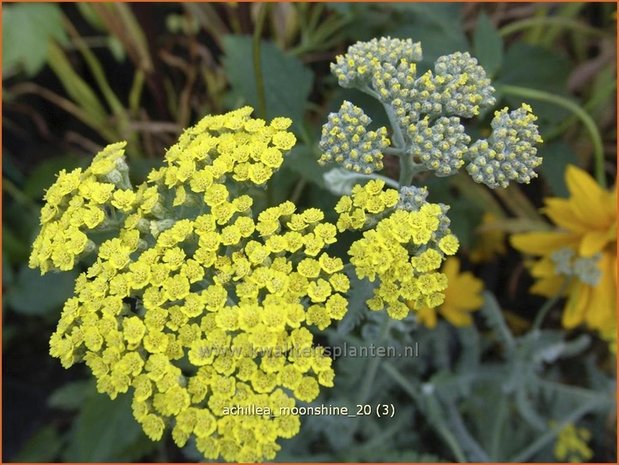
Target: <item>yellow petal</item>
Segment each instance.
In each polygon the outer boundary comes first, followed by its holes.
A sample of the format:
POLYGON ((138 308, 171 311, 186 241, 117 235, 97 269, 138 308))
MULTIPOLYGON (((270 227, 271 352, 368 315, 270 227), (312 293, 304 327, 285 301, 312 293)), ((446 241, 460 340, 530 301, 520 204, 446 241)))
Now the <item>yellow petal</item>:
POLYGON ((419 322, 425 326, 431 329, 435 328, 437 323, 437 315, 435 309, 425 307, 417 311, 417 317, 419 322))
POLYGON ((553 297, 558 293, 562 286, 566 278, 562 276, 554 276, 537 280, 533 286, 532 285, 529 291, 533 294, 540 295, 548 297, 553 297))
POLYGON ((561 198, 549 198, 544 201, 546 206, 542 211, 557 225, 568 230, 580 233, 584 233, 590 229, 590 225, 588 223, 581 221, 579 216, 575 210, 574 207, 573 201, 561 198))
POLYGON ((602 228, 607 225, 612 221, 605 206, 606 193, 596 181, 585 171, 573 165, 568 165, 566 172, 566 181, 568 189, 571 195, 572 207, 582 222, 597 227, 602 228))
POLYGON ((581 240, 579 250, 579 254, 586 257, 589 257, 603 250, 608 242, 612 239, 609 235, 607 230, 594 230, 585 234, 581 240))
POLYGON ((480 294, 483 287, 482 281, 474 277, 469 271, 458 276, 455 281, 450 282, 446 292, 446 298, 443 307, 450 307, 465 310, 474 310, 479 308, 483 303, 483 299, 480 294))
POLYGON ((443 305, 440 310, 443 317, 453 325, 459 327, 468 326, 472 323, 472 319, 470 314, 458 310, 454 308, 450 308, 443 305))
POLYGON ((567 303, 563 313, 562 322, 563 326, 568 329, 574 328, 583 322, 590 299, 590 287, 580 282, 577 282, 571 286, 567 303))
POLYGON ((578 236, 570 233, 550 232, 530 232, 512 235, 510 241, 513 247, 518 250, 525 253, 535 255, 546 255, 559 248, 577 243, 578 236))
POLYGON ((556 270, 556 266, 553 260, 548 256, 537 260, 530 270, 532 276, 538 278, 553 277, 557 275, 556 270))
POLYGON ((442 271, 447 277, 449 282, 455 280, 459 272, 460 268, 460 260, 454 257, 448 257, 443 266, 442 271))
POLYGON ((614 276, 615 264, 615 259, 609 254, 604 254, 600 260, 599 265, 601 272, 600 282, 595 286, 588 286, 590 289, 590 300, 587 312, 586 319, 587 325, 593 329, 603 330, 610 325, 615 324, 616 318, 616 289, 614 276))

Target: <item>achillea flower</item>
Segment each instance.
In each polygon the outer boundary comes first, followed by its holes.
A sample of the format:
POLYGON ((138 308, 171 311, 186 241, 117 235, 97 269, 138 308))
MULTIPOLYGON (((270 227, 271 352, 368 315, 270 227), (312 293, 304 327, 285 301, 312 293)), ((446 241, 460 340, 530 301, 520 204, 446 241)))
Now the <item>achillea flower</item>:
POLYGON ((585 428, 577 428, 574 424, 570 423, 563 428, 559 433, 554 448, 554 454, 558 461, 567 461, 577 463, 587 462, 593 457, 593 453, 588 444, 591 439, 591 432, 585 428))
MULTIPOLYGON (((448 286, 444 292, 445 296, 444 301, 438 308, 423 307, 417 313, 417 317, 420 323, 429 328, 434 328, 437 323, 437 314, 439 314, 452 325, 460 327, 466 326, 470 326, 472 322, 471 312, 479 309, 483 303, 481 292, 483 288, 483 282, 475 277, 471 272, 460 272, 460 261, 455 257, 448 257, 441 270, 447 278, 448 286)), ((408 303, 412 307, 414 303, 408 303)))
MULTIPOLYGON (((331 70, 342 87, 355 87, 383 103, 393 131, 393 154, 408 158, 407 164, 414 166, 414 171, 432 170, 438 176, 454 175, 468 161, 467 170, 475 182, 487 184, 490 188, 505 187, 512 181, 528 183, 536 175, 534 170, 541 162, 534 145, 541 142, 535 123, 536 118, 527 104, 509 113, 507 107, 496 112, 492 123, 493 133, 488 139, 479 140, 470 145, 471 141, 460 119, 478 116, 481 110, 495 105, 494 89, 485 71, 469 53, 458 52, 439 57, 433 68, 418 77, 416 62, 422 58, 421 45, 410 40, 392 39, 388 37, 366 42, 359 42, 349 47, 347 53, 336 57, 336 63, 331 63, 331 70)), ((369 121, 362 111, 345 101, 339 114, 331 114, 323 128, 320 147, 323 152, 321 162, 336 161, 351 170, 368 174, 382 167, 382 150, 389 145, 384 127, 379 129, 380 136, 366 132, 363 117, 369 121), (342 120, 350 113, 349 108, 355 111, 361 124, 342 124, 342 120)))
POLYGON ((371 123, 371 119, 359 108, 345 100, 337 113, 331 113, 328 118, 328 122, 323 127, 319 148, 324 152, 318 162, 322 165, 332 161, 337 163, 349 170, 365 174, 369 174, 382 169, 383 165, 382 161, 384 149, 389 146, 386 128, 382 127, 375 131, 367 131, 366 127, 371 123))
POLYGON ((109 145, 95 156, 89 168, 85 170, 78 168, 68 173, 64 169, 59 173, 56 181, 46 192, 44 196, 46 203, 42 209, 40 217, 41 231, 34 242, 29 264, 31 268, 39 267, 42 274, 52 270, 66 271, 72 269, 80 256, 93 250, 95 244, 88 238, 88 232, 108 226, 112 220, 104 207, 112 198, 112 204, 121 201, 123 208, 135 201, 134 197, 125 197, 122 189, 129 187, 127 166, 124 160, 124 142, 109 145))
POLYGON ((410 125, 408 132, 411 142, 410 152, 412 156, 420 160, 428 170, 434 171, 437 176, 447 176, 455 174, 464 164, 464 155, 467 151, 470 138, 465 132, 458 117, 440 117, 430 125, 428 116, 414 125, 410 125))
POLYGON ((616 316, 615 312, 616 292, 616 189, 605 191, 584 171, 574 166, 569 166, 565 174, 570 198, 546 198, 544 211, 557 228, 551 231, 516 234, 511 237, 511 243, 518 250, 526 254, 539 257, 530 268, 536 282, 530 292, 548 297, 556 295, 567 285, 565 292, 567 299, 562 320, 563 326, 568 329, 583 324, 596 331, 609 341, 615 338, 616 316), (561 267, 561 249, 569 249, 574 260, 584 259, 597 262, 593 267, 598 269, 597 278, 587 271, 587 264, 581 260, 581 269, 574 269, 569 277, 565 267, 576 267, 576 262, 570 258, 569 262, 561 267))
POLYGON ((337 226, 341 229, 357 229, 372 228, 363 232, 363 237, 352 244, 349 250, 350 260, 358 277, 373 282, 378 280, 373 297, 367 301, 368 307, 374 311, 385 309, 393 319, 404 319, 410 312, 406 302, 411 302, 410 307, 416 310, 426 307, 435 307, 443 303, 447 281, 446 276, 438 271, 445 255, 454 255, 458 248, 458 242, 446 225, 443 206, 425 202, 417 207, 411 203, 411 210, 398 209, 394 211, 391 207, 403 200, 410 203, 410 196, 423 198, 423 191, 416 195, 408 191, 404 199, 400 199, 396 191, 389 189, 383 192, 384 182, 375 180, 353 190, 352 197, 343 197, 335 208, 340 215, 337 226), (390 197, 388 202, 383 201, 383 197, 390 197))
MULTIPOLYGON (((279 449, 278 438, 290 438, 299 431, 299 417, 285 411, 298 401, 311 402, 319 394, 319 386, 333 386, 332 360, 314 345, 310 325, 323 329, 346 314, 349 283, 342 261, 323 250, 335 241, 336 226, 324 221, 324 212, 314 208, 299 213, 290 201, 261 212, 254 221, 251 196, 237 193, 238 183, 262 185, 283 162, 283 153, 294 145, 294 136, 286 131, 291 120, 276 117, 271 123, 249 118, 250 107, 219 116, 209 116, 184 132, 166 154, 164 167, 151 173, 147 182, 134 190, 129 185, 100 187, 98 179, 107 169, 100 168, 98 158, 85 174, 62 175, 46 197, 50 209, 62 208, 84 198, 113 211, 120 233, 96 246, 96 262, 77 278, 74 296, 65 303, 56 331, 50 339, 50 353, 67 367, 84 360, 97 380, 97 389, 113 398, 122 392, 133 391, 133 414, 151 440, 159 440, 167 429, 180 447, 192 437, 205 458, 240 462, 272 460, 279 449), (268 414, 229 415, 225 408, 253 406, 271 409, 268 414), (78 180, 91 182, 91 189, 81 194, 78 180)), ((70 255, 66 268, 83 248, 83 237, 52 244, 51 255, 62 252, 70 255)), ((31 266, 47 267, 50 254, 41 250, 52 232, 44 228, 34 246, 31 266)), ((44 225, 67 213, 52 212, 44 225)), ((69 210, 72 218, 84 216, 83 210, 69 210)), ((110 154, 118 145, 103 151, 110 154)))
POLYGON ((403 62, 410 63, 422 60, 422 52, 420 42, 415 43, 410 39, 405 40, 387 37, 382 37, 378 39, 373 39, 367 42, 358 42, 350 47, 345 55, 336 56, 336 63, 331 63, 331 71, 337 77, 339 84, 343 87, 354 87, 365 82, 381 69, 384 64, 396 66, 403 62))
POLYGON ((536 144, 543 142, 534 121, 538 118, 533 114, 530 106, 523 104, 520 108, 508 113, 507 108, 496 112, 491 124, 493 129, 492 133, 488 140, 483 139, 477 141, 469 148, 468 157, 470 161, 467 167, 467 171, 475 182, 483 183, 492 188, 507 187, 510 181, 516 181, 520 183, 529 183, 531 179, 537 176, 535 170, 542 162, 541 157, 536 156, 537 152, 536 144))

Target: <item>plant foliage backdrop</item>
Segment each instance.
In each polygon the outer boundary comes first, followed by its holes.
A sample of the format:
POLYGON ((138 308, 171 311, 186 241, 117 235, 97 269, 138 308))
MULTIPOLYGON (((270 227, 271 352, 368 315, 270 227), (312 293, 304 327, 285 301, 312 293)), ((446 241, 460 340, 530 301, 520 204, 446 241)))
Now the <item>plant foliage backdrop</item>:
MULTIPOLYGON (((612 3, 526 4, 345 4, 72 4, 38 3, 3 6, 3 447, 5 461, 197 461, 220 456, 228 460, 327 461, 616 461, 616 257, 616 5, 612 3), (292 368, 278 379, 283 390, 269 401, 288 405, 291 392, 300 407, 338 406, 359 415, 302 415, 275 421, 281 438, 265 440, 261 454, 240 447, 254 437, 222 418, 213 434, 212 418, 179 413, 171 396, 155 398, 156 415, 142 416, 132 393, 92 379, 93 363, 72 365, 74 355, 53 338, 79 275, 88 268, 72 261, 109 238, 102 233, 89 242, 73 230, 46 230, 66 253, 47 259, 36 239, 46 218, 56 218, 52 199, 80 189, 79 197, 125 219, 135 206, 154 218, 147 226, 136 221, 137 236, 163 243, 183 234, 181 221, 173 225, 140 190, 134 199, 128 188, 148 180, 165 184, 171 194, 161 202, 183 218, 195 218, 203 199, 210 212, 228 216, 220 198, 232 185, 194 179, 184 188, 178 154, 187 153, 190 141, 203 143, 201 130, 218 131, 222 125, 230 131, 218 145, 265 136, 271 145, 259 153, 255 167, 236 169, 229 203, 243 213, 250 197, 258 231, 267 238, 269 229, 311 227, 314 241, 305 243, 305 259, 293 258, 305 312, 295 317, 310 329, 291 331, 295 344, 324 348, 311 362, 315 375, 296 384, 292 368), (415 236, 413 257, 405 256, 428 292, 419 298, 401 279, 390 283, 382 240, 409 235, 419 219, 435 223, 435 243, 415 236), (402 352, 413 349, 409 356, 358 355, 369 346, 402 352), (178 136, 208 115, 226 115, 205 120, 175 146, 178 136), (394 38, 387 49, 366 45, 382 37, 394 38), (70 271, 42 273, 27 266, 35 243, 30 265, 70 271), (511 150, 522 165, 494 158, 511 150), (104 146, 121 141, 95 159, 104 146), (317 253, 329 244, 328 256, 317 253)), ((166 281, 170 300, 186 297, 181 273, 194 280, 208 256, 169 246, 162 262, 185 270, 166 281)), ((188 364, 208 365, 179 314, 169 317, 187 343, 188 364)), ((257 263, 261 253, 283 254, 276 234, 264 246, 245 245, 244 253, 257 263)), ((278 361, 260 359, 262 378, 246 378, 267 390, 278 361)), ((213 313, 200 324, 235 330, 234 315, 213 313)), ((124 244, 95 249, 109 263, 121 263, 124 244)), ((127 347, 143 337, 135 315, 123 330, 127 347)), ((243 233, 230 228, 222 236, 232 258, 243 233)), ((140 351, 174 353, 150 333, 140 351)), ((269 293, 287 265, 274 260, 269 293)), ((221 397, 229 386, 223 377, 210 382, 221 397)), ((87 348, 97 348, 97 335, 83 333, 87 348)), ((121 311, 140 313, 134 301, 123 301, 121 311)), ((84 221, 98 228, 97 206, 84 221)), ((188 383, 190 393, 199 397, 201 383, 188 383)), ((208 304, 217 308, 217 290, 211 289, 208 304)), ((279 326, 278 311, 270 311, 270 325, 279 326)), ((133 385, 143 395, 150 380, 133 385)), ((158 299, 146 291, 136 302, 158 299)), ((221 158, 219 174, 232 166, 221 158)), ((246 391, 238 379, 234 396, 246 391)), ((218 360, 217 373, 229 370, 218 360)))

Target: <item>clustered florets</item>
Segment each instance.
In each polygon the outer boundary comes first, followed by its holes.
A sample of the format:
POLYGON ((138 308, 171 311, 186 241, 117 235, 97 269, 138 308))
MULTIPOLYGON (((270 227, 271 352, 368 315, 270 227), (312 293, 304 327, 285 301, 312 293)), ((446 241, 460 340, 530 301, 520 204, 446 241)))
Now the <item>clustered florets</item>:
POLYGON ((429 100, 440 104, 440 108, 435 106, 435 114, 455 115, 466 118, 470 118, 479 114, 480 109, 489 107, 495 104, 494 89, 485 71, 468 52, 456 52, 451 54, 439 57, 435 63, 434 74, 430 72, 426 73, 427 78, 422 77, 420 84, 421 92, 426 91, 430 93, 429 100))
POLYGON ((409 151, 412 156, 420 160, 427 169, 434 171, 437 176, 447 176, 455 174, 464 164, 464 156, 471 138, 464 132, 464 128, 457 117, 440 117, 430 126, 430 118, 426 117, 415 125, 409 125, 408 136, 411 142, 409 151))
MULTIPOLYGON (((205 458, 232 461, 272 460, 279 449, 278 438, 288 438, 299 432, 299 417, 280 409, 316 399, 320 386, 334 386, 331 359, 314 342, 310 327, 322 330, 346 315, 350 284, 343 260, 326 252, 344 230, 363 233, 347 250, 356 277, 376 283, 367 307, 402 320, 409 312, 442 305, 448 278, 439 271, 446 256, 455 254, 460 244, 449 228, 448 206, 427 202, 427 188, 402 185, 399 190, 385 188, 385 182, 376 179, 354 186, 351 195, 342 196, 336 206, 337 224, 328 223, 322 210, 311 208, 299 213, 290 201, 256 213, 250 192, 268 182, 296 141, 287 118, 274 118, 270 123, 250 117, 252 108, 246 107, 223 115, 207 117, 184 132, 166 154, 164 167, 150 171, 146 182, 133 189, 124 158, 124 143, 112 144, 96 155, 89 169, 61 173, 46 194, 41 216, 41 231, 34 243, 29 265, 47 271, 72 269, 83 255, 93 253, 95 262, 75 280, 75 296, 66 302, 56 331, 50 339, 50 353, 67 367, 84 360, 97 380, 97 389, 113 398, 132 389, 134 416, 151 439, 158 440, 168 428, 179 447, 192 438, 205 458), (270 407, 271 415, 226 415, 228 405, 270 407)), ((398 141, 392 149, 440 176, 452 175, 468 160, 472 178, 496 188, 512 180, 528 182, 539 162, 533 144, 541 141, 528 108, 497 112, 489 140, 470 143, 459 118, 477 115, 481 107, 494 104, 493 91, 483 70, 469 54, 458 53, 439 58, 434 69, 417 78, 415 61, 421 60, 421 46, 409 40, 384 38, 354 45, 331 68, 343 87, 358 87, 382 100, 403 141, 398 141)), ((359 108, 345 101, 337 113, 331 113, 322 131, 320 163, 334 162, 363 175, 382 169, 383 152, 390 146, 386 128, 368 132, 370 118, 359 108)))
POLYGON ((398 208, 403 210, 414 211, 419 210, 423 204, 425 204, 429 192, 428 191, 427 187, 408 186, 400 187, 398 208))
MULTIPOLYGON (((234 194, 225 180, 261 185, 266 182, 295 141, 286 118, 276 118, 269 124, 249 117, 251 109, 246 108, 220 116, 208 117, 182 134, 178 142, 166 152, 166 167, 151 172, 148 182, 134 190, 108 183, 105 195, 96 198, 101 218, 97 224, 88 223, 89 231, 105 221, 118 224, 119 236, 91 245, 97 260, 75 282, 75 296, 66 302, 56 331, 50 341, 50 351, 66 368, 83 359, 97 379, 97 389, 113 398, 133 388, 133 414, 149 437, 157 441, 168 427, 180 447, 192 436, 205 458, 244 461, 272 459, 279 448, 276 439, 292 437, 299 429, 299 417, 289 413, 279 414, 281 408, 316 399, 320 385, 333 386, 332 360, 314 345, 310 325, 323 329, 346 314, 348 301, 344 296, 350 286, 342 260, 326 253, 323 249, 336 240, 336 226, 324 221, 324 213, 316 208, 299 213, 290 201, 266 210, 253 220, 251 196, 234 194), (245 406, 258 405, 271 408, 273 416, 224 415, 224 408, 228 405, 245 406)), ((62 174, 45 196, 53 207, 84 203, 80 183, 62 174)), ((88 170, 69 175, 81 179, 109 175, 122 157, 122 145, 116 144, 101 152, 88 170)), ((41 266, 68 244, 54 241, 44 250, 38 244, 49 241, 48 216, 42 216, 43 228, 34 249, 31 266, 41 266)), ((78 220, 89 210, 69 208, 70 223, 83 224, 78 220)))
POLYGON ((349 250, 350 260, 359 278, 367 278, 372 282, 379 281, 372 298, 367 301, 369 309, 376 311, 385 309, 392 318, 403 319, 409 314, 410 308, 419 309, 427 307, 434 308, 443 302, 447 281, 445 275, 438 271, 446 255, 454 255, 458 248, 458 241, 448 228, 448 222, 443 221, 444 211, 441 205, 425 202, 423 192, 410 194, 420 202, 409 210, 395 209, 401 202, 411 202, 408 194, 403 200, 394 189, 383 190, 384 181, 374 180, 363 186, 355 186, 351 196, 343 196, 335 207, 339 215, 338 226, 340 230, 359 230, 375 224, 371 229, 365 231, 362 238, 353 243, 349 250))
MULTIPOLYGON (((468 52, 458 52, 439 57, 433 68, 418 77, 416 63, 422 56, 420 44, 407 40, 383 38, 366 42, 359 42, 350 47, 346 54, 337 57, 331 69, 341 86, 358 88, 376 98, 384 105, 394 130, 392 145, 410 158, 417 171, 430 170, 439 176, 453 175, 468 162, 467 169, 474 180, 492 188, 505 187, 512 181, 528 183, 535 175, 534 169, 542 162, 536 155, 535 144, 541 142, 530 108, 526 105, 510 113, 506 108, 496 113, 492 124, 493 132, 489 140, 478 140, 470 146, 471 138, 466 134, 460 118, 471 118, 480 114, 481 110, 495 104, 494 89, 484 70, 468 52)), ((374 163, 369 170, 349 162, 346 154, 332 154, 330 149, 334 142, 331 118, 337 118, 338 114, 331 114, 328 123, 324 125, 320 147, 326 153, 321 162, 333 161, 348 169, 369 173, 370 169, 378 170, 383 163, 374 163)), ((382 159, 378 152, 367 158, 369 162, 382 159)))
POLYGON ((94 244, 88 237, 87 233, 95 229, 103 229, 110 225, 111 219, 106 213, 106 204, 111 204, 122 210, 128 202, 140 204, 140 209, 148 209, 147 199, 149 193, 126 190, 129 186, 126 164, 123 159, 125 142, 110 145, 96 156, 87 170, 78 168, 68 173, 64 170, 59 173, 56 181, 47 191, 44 196, 45 204, 40 214, 41 231, 34 243, 29 263, 30 267, 39 267, 43 273, 52 270, 71 270, 81 255, 94 250, 94 244))
POLYGON ((371 119, 358 107, 345 100, 337 113, 331 113, 328 117, 328 121, 322 128, 322 136, 320 142, 320 147, 322 155, 318 162, 323 165, 331 161, 335 162, 347 169, 358 173, 369 174, 382 169, 383 150, 389 146, 386 128, 382 127, 375 131, 367 131, 367 126, 371 123, 371 119))
POLYGON ((531 108, 524 103, 520 108, 508 113, 507 108, 496 112, 491 124, 493 131, 488 140, 478 140, 470 147, 468 156, 471 162, 467 165, 467 170, 475 182, 483 183, 492 188, 501 187, 507 187, 510 181, 516 181, 520 183, 529 183, 531 179, 537 176, 535 170, 542 162, 542 158, 536 156, 537 150, 534 145, 543 141, 534 122, 537 118, 531 112, 531 108))
POLYGON ((343 87, 357 87, 363 84, 385 65, 397 66, 404 62, 413 63, 421 60, 422 52, 420 43, 415 43, 410 39, 403 40, 386 37, 378 39, 373 39, 367 42, 359 42, 349 47, 346 54, 336 57, 336 63, 331 63, 331 71, 337 77, 339 84, 343 87))
MULTIPOLYGON (((410 310, 404 302, 414 301, 414 308, 440 305, 447 281, 438 270, 445 254, 454 254, 458 241, 449 233, 442 206, 426 203, 423 193, 411 196, 418 203, 407 210, 396 210, 398 204, 412 200, 376 180, 355 187, 351 196, 343 196, 335 209, 339 214, 337 226, 325 221, 324 213, 314 207, 299 213, 290 201, 265 210, 254 219, 252 198, 244 193, 252 185, 262 186, 283 162, 283 153, 293 146, 296 138, 286 130, 292 122, 285 118, 276 118, 269 124, 250 117, 250 107, 219 116, 209 116, 185 131, 167 152, 164 167, 151 171, 146 182, 133 190, 128 177, 122 142, 104 148, 85 171, 62 172, 47 192, 41 218, 42 230, 34 245, 30 265, 43 271, 72 269, 80 255, 93 251, 96 261, 75 282, 75 295, 65 303, 57 328, 50 340, 50 353, 67 367, 84 360, 97 380, 97 389, 113 397, 133 389, 133 414, 151 440, 159 440, 168 427, 180 447, 192 437, 205 458, 238 461, 272 460, 279 448, 276 439, 293 437, 299 430, 299 417, 290 413, 278 414, 281 408, 316 399, 320 386, 334 386, 331 360, 314 342, 309 326, 323 330, 347 313, 349 282, 342 259, 329 255, 324 249, 337 240, 338 231, 370 229, 348 250, 359 277, 381 281, 368 305, 374 310, 385 309, 394 318, 403 318, 410 310), (273 415, 226 415, 224 409, 231 403, 237 406, 268 405, 273 415), (79 247, 61 234, 81 235, 79 247)), ((367 124, 368 120, 349 106, 345 112, 359 121, 342 119, 347 125, 367 124)))

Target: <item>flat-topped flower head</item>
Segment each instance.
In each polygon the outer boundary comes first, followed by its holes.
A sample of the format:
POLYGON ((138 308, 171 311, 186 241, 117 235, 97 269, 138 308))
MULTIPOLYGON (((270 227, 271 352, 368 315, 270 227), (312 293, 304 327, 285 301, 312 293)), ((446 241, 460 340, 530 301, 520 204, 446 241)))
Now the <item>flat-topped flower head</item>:
POLYGON ((438 271, 445 255, 454 255, 458 248, 458 241, 448 228, 449 220, 445 221, 445 209, 442 205, 429 203, 425 199, 427 193, 424 189, 411 187, 400 193, 392 189, 383 190, 385 182, 375 179, 362 187, 356 185, 350 197, 344 196, 336 206, 336 210, 339 214, 338 229, 362 230, 368 228, 361 239, 354 242, 349 249, 350 261, 358 278, 378 283, 372 298, 367 301, 368 307, 375 311, 385 309, 392 318, 401 319, 407 316, 410 309, 433 308, 443 303, 447 281, 445 275, 438 271), (380 207, 374 209, 374 203, 380 207))
POLYGON ((421 44, 410 39, 401 39, 385 37, 379 39, 373 39, 367 42, 358 42, 348 48, 347 53, 336 57, 336 63, 331 63, 331 71, 337 77, 339 84, 343 87, 354 87, 365 83, 385 63, 396 67, 403 62, 408 63, 419 62, 422 58, 421 44))
POLYGON ((68 173, 64 169, 59 173, 56 180, 44 195, 45 204, 41 210, 40 221, 41 229, 33 244, 29 262, 30 268, 39 268, 43 274, 49 271, 66 271, 72 269, 79 258, 84 254, 92 252, 96 246, 88 235, 110 224, 112 217, 105 205, 111 202, 114 207, 121 209, 127 208, 136 200, 124 194, 126 188, 130 187, 124 155, 125 142, 108 145, 95 156, 90 166, 84 170, 78 168, 68 173))
MULTIPOLYGON (((416 165, 410 171, 416 173, 426 170, 432 171, 438 176, 454 175, 469 160, 467 169, 476 182, 484 183, 492 188, 505 187, 511 181, 528 183, 535 175, 534 169, 541 163, 534 146, 541 141, 530 108, 526 105, 510 113, 505 109, 496 113, 492 123, 493 133, 488 140, 479 140, 470 147, 471 139, 465 132, 461 119, 477 117, 482 110, 496 104, 495 90, 483 67, 467 52, 457 52, 439 57, 431 70, 418 76, 416 61, 421 60, 421 47, 416 42, 387 38, 354 44, 330 66, 342 87, 354 87, 380 101, 384 107, 392 128, 391 135, 393 148, 391 154, 410 158, 404 163, 416 165)), ((368 161, 376 160, 374 154, 363 150, 335 129, 341 122, 337 114, 330 114, 328 123, 323 126, 321 149, 325 152, 320 162, 337 161, 356 171, 369 174, 377 167, 361 165, 356 161, 367 157, 368 161)), ((343 132, 354 134, 354 128, 346 128, 343 132)), ((358 138, 363 134, 360 126, 358 138)), ((354 108, 359 114, 363 110, 354 108)))
POLYGON ((427 169, 433 171, 438 176, 447 176, 455 174, 464 164, 464 158, 468 150, 468 145, 471 139, 465 132, 458 117, 440 117, 431 124, 428 116, 415 124, 411 124, 408 129, 408 136, 411 142, 409 152, 414 157, 420 160, 427 169))
POLYGON ((318 396, 320 386, 333 386, 334 375, 330 357, 315 346, 310 327, 324 329, 346 315, 348 301, 345 296, 350 284, 342 260, 324 250, 336 241, 337 229, 318 208, 298 212, 290 201, 254 214, 252 197, 238 192, 254 185, 262 186, 282 164, 284 154, 295 144, 295 136, 285 130, 291 125, 288 118, 277 118, 270 122, 250 118, 251 108, 246 107, 223 115, 207 117, 185 131, 166 154, 164 167, 151 171, 147 182, 134 189, 122 178, 118 185, 98 180, 116 171, 127 174, 118 156, 122 143, 104 150, 86 171, 62 172, 46 196, 48 204, 42 211, 43 230, 34 243, 31 267, 71 269, 85 249, 95 254, 95 261, 75 282, 75 296, 66 302, 58 325, 50 340, 50 353, 66 367, 84 361, 97 380, 97 390, 112 397, 131 391, 133 415, 150 438, 158 441, 168 429, 174 441, 182 448, 191 437, 206 459, 245 461, 273 460, 280 447, 277 439, 293 437, 299 430, 299 417, 288 410, 298 402, 311 402, 318 396), (92 244, 86 233, 106 219, 108 211, 114 214, 106 238, 92 244), (230 406, 245 407, 249 413, 229 414, 230 406), (262 406, 264 413, 251 413, 251 406, 262 406))
POLYGON ((418 79, 415 86, 416 92, 412 93, 411 98, 424 97, 413 105, 413 110, 421 114, 456 116, 468 118, 478 115, 481 108, 489 107, 495 104, 494 89, 484 69, 478 64, 477 59, 473 57, 467 52, 456 52, 438 58, 434 67, 434 72, 429 71, 418 79))
POLYGON ((506 187, 511 180, 521 183, 528 183, 538 175, 534 170, 542 163, 542 158, 537 156, 536 144, 541 143, 542 139, 534 122, 537 118, 531 112, 531 108, 524 103, 519 109, 509 112, 507 108, 497 111, 492 121, 492 133, 489 138, 476 141, 469 149, 468 156, 470 161, 467 166, 467 170, 475 182, 486 184, 489 188, 506 187))
POLYGON ((371 122, 370 118, 358 107, 345 100, 337 113, 331 113, 328 118, 328 122, 322 127, 322 136, 319 144, 322 154, 318 164, 324 165, 329 162, 334 162, 349 170, 360 173, 369 174, 382 169, 383 150, 389 146, 386 128, 382 127, 375 131, 368 131, 367 128, 371 122))

